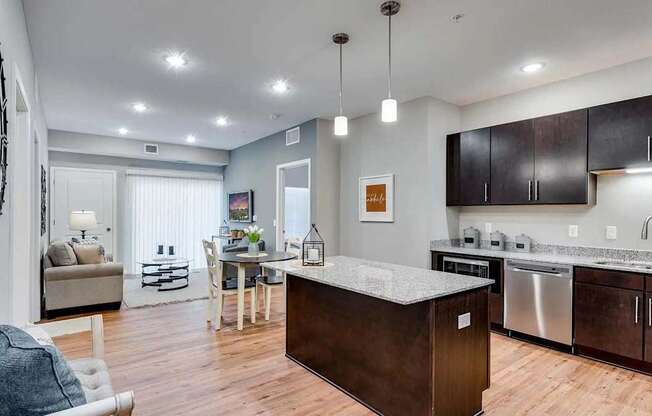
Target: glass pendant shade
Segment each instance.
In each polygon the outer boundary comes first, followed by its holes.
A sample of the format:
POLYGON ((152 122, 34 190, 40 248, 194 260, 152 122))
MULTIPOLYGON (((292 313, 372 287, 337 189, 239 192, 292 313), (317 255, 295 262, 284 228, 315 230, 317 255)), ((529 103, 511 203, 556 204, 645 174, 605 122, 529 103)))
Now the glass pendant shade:
POLYGON ((339 136, 344 136, 348 135, 348 120, 346 116, 337 116, 334 120, 334 135, 339 136))
POLYGON ((391 98, 387 98, 382 101, 381 114, 381 118, 382 122, 395 122, 397 119, 397 101, 391 98))

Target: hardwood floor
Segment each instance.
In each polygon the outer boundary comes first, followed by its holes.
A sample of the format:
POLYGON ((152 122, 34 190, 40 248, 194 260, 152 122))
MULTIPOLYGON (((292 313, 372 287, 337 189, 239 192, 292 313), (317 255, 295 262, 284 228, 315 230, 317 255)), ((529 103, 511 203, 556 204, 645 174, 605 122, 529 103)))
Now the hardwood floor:
MULTIPOLYGON (((284 357, 284 319, 277 291, 273 295, 272 320, 267 322, 259 315, 255 326, 245 319, 245 330, 241 332, 235 330, 235 297, 227 297, 224 327, 217 333, 205 324, 205 301, 199 301, 149 308, 104 313, 106 357, 116 391, 135 390, 137 415, 371 415, 367 409, 333 387, 284 357)), ((581 415, 652 415, 652 377, 492 334, 492 386, 484 395, 483 401, 486 415, 540 415, 544 416, 581 415)), ((81 357, 90 353, 90 334, 86 333, 56 338, 55 342, 68 357, 81 357)))

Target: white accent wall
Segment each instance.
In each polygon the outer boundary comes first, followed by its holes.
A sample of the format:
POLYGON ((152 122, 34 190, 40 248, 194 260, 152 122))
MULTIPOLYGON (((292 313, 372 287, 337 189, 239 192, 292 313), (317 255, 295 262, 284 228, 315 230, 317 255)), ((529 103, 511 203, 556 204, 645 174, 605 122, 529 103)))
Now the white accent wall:
MULTIPOLYGON (((597 181, 597 204, 592 206, 469 207, 461 208, 459 219, 460 230, 471 225, 479 228, 484 239, 488 239, 484 223, 492 223, 493 228, 506 233, 509 239, 522 232, 539 242, 604 247, 652 250, 652 240, 644 241, 640 239, 640 230, 645 217, 652 214, 652 174, 620 176, 600 176, 597 181), (618 239, 608 241, 605 236, 605 226, 618 226, 618 239), (568 238, 568 225, 579 225, 579 238, 568 238)), ((463 107, 461 114, 462 130, 466 130, 578 109, 652 94, 652 57, 623 65, 463 107)))
MULTIPOLYGON (((0 47, 4 61, 8 97, 9 143, 9 176, 7 198, 4 213, 0 218, 0 323, 6 322, 21 323, 38 319, 39 299, 38 276, 13 272, 18 269, 38 274, 38 267, 35 263, 39 248, 43 250, 48 236, 42 237, 40 243, 32 240, 33 231, 41 227, 36 219, 37 213, 28 206, 33 203, 32 184, 36 172, 33 152, 38 151, 40 162, 47 168, 48 161, 47 148, 48 134, 44 116, 37 96, 36 75, 21 0, 0 0, 0 47), (25 91, 27 103, 30 109, 28 140, 18 140, 16 104, 16 81, 18 77, 22 81, 25 91), (17 199, 15 195, 30 192, 29 196, 17 199), (17 245, 16 236, 23 236, 28 234, 28 239, 23 238, 17 245), (21 157, 21 162, 17 163, 15 156, 21 157), (38 138, 38 144, 34 143, 35 134, 38 138), (31 215, 23 215, 26 211, 31 215)), ((35 208, 41 203, 37 201, 31 206, 35 208)))

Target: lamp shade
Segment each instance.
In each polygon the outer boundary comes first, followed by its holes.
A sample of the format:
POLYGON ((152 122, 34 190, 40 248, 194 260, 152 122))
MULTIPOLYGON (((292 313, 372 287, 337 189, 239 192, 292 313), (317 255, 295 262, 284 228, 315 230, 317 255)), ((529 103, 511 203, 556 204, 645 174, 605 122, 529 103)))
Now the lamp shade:
POLYGON ((337 116, 334 120, 334 135, 339 136, 344 136, 348 135, 348 121, 347 117, 343 116, 337 116))
POLYGON ((397 119, 397 101, 391 98, 387 98, 382 101, 381 112, 381 120, 384 122, 395 122, 397 119))
POLYGON ((94 211, 72 211, 69 218, 69 229, 76 231, 84 231, 91 230, 97 228, 97 222, 96 215, 94 211))

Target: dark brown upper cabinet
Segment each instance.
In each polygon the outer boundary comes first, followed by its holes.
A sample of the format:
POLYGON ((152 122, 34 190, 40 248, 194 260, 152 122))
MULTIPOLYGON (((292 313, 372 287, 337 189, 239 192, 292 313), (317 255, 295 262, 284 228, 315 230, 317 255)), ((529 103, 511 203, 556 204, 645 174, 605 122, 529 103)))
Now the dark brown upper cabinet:
POLYGON ((652 96, 640 98, 593 107, 589 109, 588 135, 589 139, 589 171, 619 169, 634 166, 644 166, 651 165, 650 142, 652 134, 652 96))
POLYGON ((491 143, 490 128, 485 128, 451 135, 447 136, 447 205, 480 205, 489 203, 490 199, 490 159, 491 143))
POLYGON ((534 202, 533 178, 534 174, 534 145, 533 120, 525 120, 496 126, 491 128, 491 180, 490 193, 492 204, 528 204, 534 202))
POLYGON ((538 118, 533 120, 534 136, 534 161, 533 191, 532 201, 543 204, 584 204, 589 203, 589 195, 591 175, 587 171, 587 122, 588 112, 586 109, 538 118))

